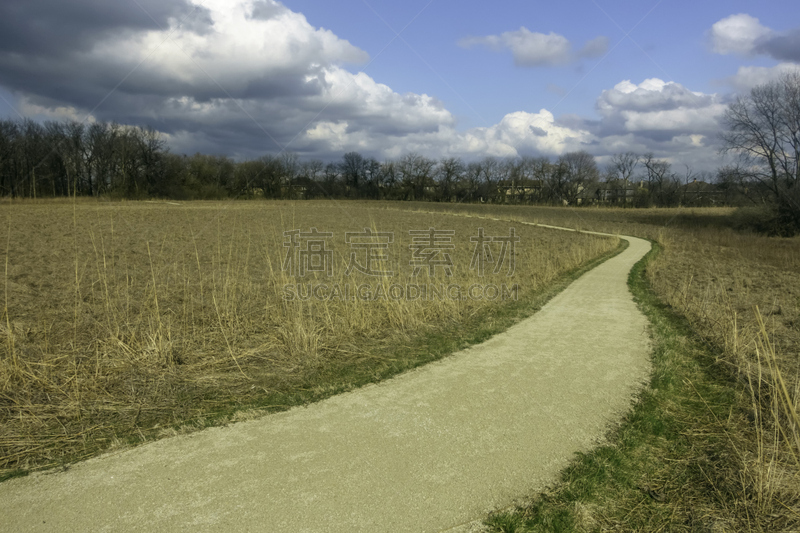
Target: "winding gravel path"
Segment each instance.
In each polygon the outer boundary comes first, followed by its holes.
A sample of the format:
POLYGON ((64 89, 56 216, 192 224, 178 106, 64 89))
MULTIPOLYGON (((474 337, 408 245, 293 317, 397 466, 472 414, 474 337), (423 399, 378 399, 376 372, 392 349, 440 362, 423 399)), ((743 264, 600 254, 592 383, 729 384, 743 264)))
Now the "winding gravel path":
POLYGON ((468 531, 477 527, 474 521, 552 483, 577 451, 589 450, 630 405, 631 398, 649 375, 649 349, 645 317, 637 310, 626 283, 630 268, 651 248, 648 242, 628 236, 629 248, 582 276, 534 315, 484 343, 395 378, 304 407, 250 421, 163 440, 77 464, 65 472, 36 474, 0 484, 0 531, 136 531, 403 532, 468 531))

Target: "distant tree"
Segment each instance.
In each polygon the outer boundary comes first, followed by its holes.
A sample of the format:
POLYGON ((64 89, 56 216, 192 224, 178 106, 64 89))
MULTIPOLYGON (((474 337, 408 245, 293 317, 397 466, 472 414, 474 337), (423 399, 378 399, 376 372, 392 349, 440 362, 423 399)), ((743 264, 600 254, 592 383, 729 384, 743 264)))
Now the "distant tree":
POLYGON ((298 159, 297 154, 287 151, 283 151, 276 157, 280 160, 281 176, 281 191, 280 198, 296 199, 302 196, 301 191, 301 186, 296 183, 300 172, 300 165, 298 159))
POLYGON ((258 161, 249 160, 251 161, 243 161, 236 164, 230 189, 230 195, 235 198, 251 198, 256 195, 256 183, 260 172, 262 168, 258 161))
POLYGON ((363 181, 360 192, 362 197, 373 199, 381 199, 383 194, 381 186, 381 164, 374 158, 366 158, 364 162, 363 171, 363 181))
POLYGON ((436 199, 440 201, 449 202, 453 200, 457 192, 458 183, 462 180, 465 169, 465 165, 461 159, 451 157, 441 159, 436 169, 437 193, 436 199))
POLYGON ((745 177, 745 173, 736 165, 728 165, 718 168, 714 181, 717 186, 724 192, 724 201, 727 205, 740 206, 756 206, 763 203, 755 191, 753 191, 745 177))
POLYGON ((568 205, 575 205, 579 196, 584 190, 589 189, 599 181, 599 171, 594 157, 586 151, 564 153, 558 159, 552 176, 558 176, 554 180, 560 199, 568 205))
POLYGON ((640 156, 632 152, 613 154, 608 170, 608 174, 612 175, 621 180, 626 184, 632 180, 635 170, 640 160, 640 156))
POLYGON ((499 193, 498 186, 503 179, 505 170, 501 162, 497 158, 491 157, 486 157, 481 162, 480 166, 481 172, 480 176, 481 182, 481 196, 487 201, 497 201, 499 193))
POLYGON ((366 160, 359 152, 349 152, 344 155, 340 164, 340 172, 349 196, 356 197, 360 195, 360 188, 365 180, 365 172, 366 160))
POLYGON ((381 164, 380 175, 380 185, 383 191, 383 197, 389 199, 400 199, 401 195, 401 179, 397 162, 388 159, 381 164))
POLYGON ((398 169, 401 176, 403 191, 403 196, 405 200, 424 200, 433 196, 434 174, 435 161, 415 153, 409 153, 402 157, 398 163, 398 169))
POLYGON ((259 158, 258 162, 261 167, 256 177, 255 187, 260 190, 265 199, 276 199, 282 197, 282 188, 284 180, 284 170, 280 157, 268 154, 259 158))
POLYGON ((656 159, 652 153, 647 153, 641 158, 641 162, 645 169, 647 185, 647 202, 662 207, 677 206, 680 201, 680 181, 677 175, 672 172, 670 163, 665 160, 656 159))
POLYGON ((339 165, 333 163, 329 163, 324 167, 323 187, 324 196, 332 197, 336 197, 341 194, 339 165))
POLYGON ((18 126, 15 122, 8 120, 2 120, 0 123, 0 194, 4 195, 11 195, 12 183, 14 172, 16 143, 19 136, 18 126))
POLYGON ((522 179, 527 181, 523 199, 531 203, 552 201, 554 196, 548 185, 548 179, 552 168, 552 164, 548 158, 542 156, 538 157, 530 157, 526 156, 521 159, 519 165, 519 174, 522 179))
POLYGON ((322 160, 314 159, 313 160, 305 161, 300 164, 300 172, 305 184, 304 198, 309 199, 321 196, 325 196, 325 191, 322 184, 325 166, 322 160))
POLYGON ((779 225, 778 232, 789 235, 800 232, 800 135, 800 69, 783 75, 779 79, 754 87, 748 95, 738 97, 728 108, 723 117, 723 123, 727 131, 723 132, 724 151, 736 154, 741 159, 738 169, 746 180, 758 182, 769 192, 769 201, 774 205, 779 225))
POLYGON ((483 173, 482 162, 474 161, 467 165, 463 180, 464 188, 464 198, 468 201, 475 201, 479 199, 483 200, 481 193, 481 177, 483 173))

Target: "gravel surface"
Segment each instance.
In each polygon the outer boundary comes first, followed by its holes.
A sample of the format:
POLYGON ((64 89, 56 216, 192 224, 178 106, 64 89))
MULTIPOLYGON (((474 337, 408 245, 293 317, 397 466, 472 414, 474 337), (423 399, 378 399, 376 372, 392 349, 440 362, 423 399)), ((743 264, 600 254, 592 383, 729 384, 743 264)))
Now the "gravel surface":
POLYGON ((253 420, 153 442, 127 451, 108 454, 73 466, 65 472, 35 474, 0 484, 0 531, 141 531, 400 532, 471 531, 480 529, 475 521, 553 483, 576 452, 591 449, 630 406, 632 398, 648 377, 650 368, 646 318, 637 310, 626 283, 630 268, 651 248, 647 240, 625 237, 631 244, 625 251, 582 276, 534 315, 486 342, 387 381, 303 407, 253 420))

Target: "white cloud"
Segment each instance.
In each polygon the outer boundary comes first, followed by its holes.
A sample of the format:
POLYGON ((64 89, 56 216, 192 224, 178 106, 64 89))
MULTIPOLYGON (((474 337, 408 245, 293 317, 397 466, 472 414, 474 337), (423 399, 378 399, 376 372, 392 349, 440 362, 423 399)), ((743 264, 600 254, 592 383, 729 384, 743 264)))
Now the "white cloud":
POLYGON ((710 30, 711 47, 714 52, 721 54, 729 54, 752 55, 756 52, 756 47, 759 41, 771 34, 772 30, 760 24, 758 19, 746 14, 734 14, 715 23, 710 30))
POLYGON ((724 80, 731 85, 739 92, 747 92, 757 85, 763 84, 777 79, 785 73, 799 71, 800 67, 797 64, 785 62, 772 67, 763 67, 745 66, 739 67, 737 74, 724 80))
POLYGON ((653 152, 657 157, 675 161, 684 161, 696 168, 710 169, 718 165, 717 147, 719 143, 720 119, 727 108, 726 100, 719 95, 692 91, 677 82, 666 82, 657 78, 649 78, 636 85, 629 80, 622 81, 610 89, 603 91, 597 100, 596 107, 602 119, 592 127, 586 126, 599 142, 593 153, 605 154, 629 151, 640 153, 653 152))
POLYGON ((542 109, 538 113, 516 112, 508 114, 496 125, 486 129, 473 130, 473 134, 481 133, 486 139, 491 152, 508 152, 514 155, 531 152, 552 155, 558 155, 571 150, 580 150, 582 143, 588 143, 591 139, 591 134, 587 131, 570 128, 557 124, 553 114, 546 109, 542 109))
MULTIPOLYGON (((163 132, 176 152, 225 153, 247 159, 286 148, 305 156, 333 159, 352 149, 377 158, 395 158, 412 151, 434 158, 533 155, 554 156, 583 149, 599 155, 623 151, 653 151, 661 158, 670 153, 713 153, 711 130, 723 106, 717 96, 690 91, 682 85, 653 78, 636 84, 626 79, 600 95, 596 104, 601 120, 588 120, 573 116, 556 118, 548 109, 510 111, 495 124, 460 132, 454 116, 432 95, 398 92, 365 74, 349 72, 343 65, 367 61, 368 54, 325 29, 312 27, 305 17, 272 0, 206 0, 202 24, 179 29, 177 17, 161 28, 130 29, 117 35, 97 34, 88 45, 65 50, 61 57, 35 56, 37 61, 0 54, 0 68, 6 85, 12 78, 24 112, 33 116, 80 119, 101 100, 104 104, 95 111, 96 120, 115 120, 125 124, 151 125, 163 132)), ((565 37, 553 33, 546 35, 522 29, 500 35, 475 38, 461 43, 465 46, 479 45, 512 52, 518 65, 557 65, 604 53, 609 43, 603 36, 592 40, 577 52, 565 37)), ((550 89, 563 94, 564 89, 551 84, 550 89)))
POLYGON ((303 148, 292 142, 299 134, 306 139, 310 153, 330 153, 346 146, 345 138, 351 140, 356 148, 377 146, 377 141, 398 140, 405 135, 436 132, 443 126, 454 126, 454 118, 436 98, 423 94, 400 94, 364 73, 351 73, 342 66, 346 63, 362 63, 368 59, 367 53, 328 30, 312 27, 303 14, 293 12, 274 0, 203 0, 206 25, 198 33, 193 26, 179 27, 177 18, 169 18, 170 26, 123 32, 118 35, 100 37, 90 46, 66 52, 70 61, 15 62, 23 80, 26 75, 59 80, 57 86, 49 84, 40 92, 24 93, 27 113, 48 118, 79 117, 102 99, 104 103, 97 111, 97 119, 156 126, 184 149, 233 152, 242 157, 252 157, 287 147, 295 151, 303 148), (63 94, 79 95, 86 103, 64 100, 63 94), (117 90, 119 79, 126 80, 117 90))
POLYGON ((348 116, 368 121, 373 129, 385 128, 390 131, 413 131, 421 129, 427 130, 436 129, 439 125, 454 124, 454 118, 438 100, 425 94, 408 93, 401 95, 386 85, 378 83, 363 72, 355 75, 340 68, 330 68, 323 71, 323 92, 313 98, 313 103, 321 108, 327 106, 336 110, 345 111, 348 116))
POLYGON ((558 124, 552 113, 542 108, 538 113, 516 112, 507 114, 499 123, 489 127, 474 128, 460 133, 451 125, 443 125, 434 131, 420 131, 397 135, 369 135, 362 131, 349 129, 346 123, 319 123, 308 129, 301 140, 301 144, 323 141, 340 151, 351 150, 365 150, 389 158, 398 157, 404 153, 414 152, 436 158, 444 156, 457 156, 469 158, 486 156, 509 157, 532 153, 547 155, 559 155, 566 152, 580 150, 595 138, 587 131, 558 124))
POLYGON ((705 130, 711 125, 708 120, 709 116, 714 116, 724 106, 717 95, 691 91, 679 83, 663 81, 657 78, 648 78, 637 86, 628 80, 621 81, 611 89, 603 91, 597 101, 597 111, 610 121, 623 117, 627 130, 659 129, 666 130, 700 127, 705 130))
POLYGON ((620 82, 612 89, 603 91, 597 101, 597 111, 604 116, 607 126, 621 128, 628 132, 648 131, 685 132, 701 133, 710 131, 718 127, 717 119, 724 111, 726 106, 717 95, 694 92, 675 82, 665 82, 657 78, 650 78, 637 85, 627 80, 620 82))
POLYGON ((680 109, 646 112, 639 112, 626 110, 621 112, 627 130, 632 132, 645 131, 702 131, 709 132, 718 128, 719 124, 718 119, 725 110, 727 106, 723 104, 715 104, 701 110, 695 109, 680 109))
POLYGON ((173 20, 174 27, 140 33, 134 33, 97 43, 87 59, 100 64, 125 64, 131 67, 142 63, 138 70, 166 85, 200 88, 216 92, 219 84, 232 94, 246 92, 252 85, 273 75, 286 76, 292 74, 297 77, 321 68, 348 63, 362 63, 368 60, 368 54, 327 30, 312 27, 302 14, 293 12, 274 2, 263 0, 208 0, 203 3, 213 22, 212 31, 201 34, 177 26, 178 21, 173 20), (275 12, 270 18, 252 18, 253 5, 271 5, 275 12))
POLYGON ((528 67, 536 66, 561 65, 571 63, 579 57, 596 57, 604 54, 608 46, 608 38, 601 36, 589 41, 577 55, 573 53, 572 45, 566 37, 552 32, 548 34, 533 32, 522 26, 519 30, 501 33, 501 35, 492 35, 477 37, 468 37, 460 40, 458 44, 464 48, 471 48, 475 46, 483 46, 496 51, 507 49, 511 51, 516 65, 528 67))
MULTIPOLYGON (((128 35, 112 44, 99 42, 91 53, 91 60, 100 64, 121 63, 131 65, 142 61, 143 81, 150 92, 164 93, 149 110, 140 109, 139 114, 148 113, 173 127, 166 132, 180 146, 190 146, 193 136, 205 147, 220 142, 231 144, 238 138, 260 139, 261 153, 292 143, 287 149, 315 155, 336 154, 353 150, 391 158, 413 151, 435 157, 448 154, 469 157, 488 155, 511 156, 529 152, 556 155, 579 147, 591 137, 588 132, 559 125, 550 111, 509 113, 497 125, 457 132, 455 119, 439 100, 426 94, 400 94, 366 74, 348 72, 340 63, 364 61, 367 54, 326 30, 313 28, 302 14, 292 12, 273 0, 210 0, 205 3, 213 29, 201 34, 179 29, 174 34, 175 44, 165 40, 170 29, 128 35)), ((521 63, 556 63, 570 60, 571 45, 563 36, 534 34, 523 28, 502 37, 521 63)), ((603 39, 589 43, 587 55, 604 47, 603 39)))
POLYGON ((17 104, 19 113, 24 117, 42 120, 87 122, 92 123, 96 122, 96 118, 93 115, 84 113, 73 106, 61 106, 57 105, 49 106, 45 106, 34 103, 27 97, 23 95, 19 99, 17 104))
POLYGON ((709 31, 710 44, 713 51, 720 54, 736 54, 745 56, 766 55, 776 60, 800 63, 800 28, 796 27, 784 32, 777 32, 760 24, 758 19, 746 14, 736 14, 716 22, 709 31))

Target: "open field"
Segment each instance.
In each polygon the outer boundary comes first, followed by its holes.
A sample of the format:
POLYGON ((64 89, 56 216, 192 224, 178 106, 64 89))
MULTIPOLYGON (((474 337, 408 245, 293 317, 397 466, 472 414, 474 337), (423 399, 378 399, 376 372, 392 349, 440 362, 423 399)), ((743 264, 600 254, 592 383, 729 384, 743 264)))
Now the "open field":
POLYGON ((496 275, 489 265, 483 278, 469 268, 478 228, 483 227, 487 236, 509 236, 510 223, 386 210, 386 204, 318 202, 284 203, 105 203, 100 202, 15 202, 2 205, 4 286, 4 310, 0 334, 0 475, 67 463, 115 445, 174 433, 175 429, 227 422, 237 409, 251 407, 275 410, 320 398, 416 366, 483 337, 533 311, 554 283, 590 260, 618 249, 618 240, 518 226, 513 278, 507 277, 506 266, 496 275), (330 272, 308 272, 304 279, 284 270, 287 252, 285 231, 313 229, 329 233, 330 272), (445 275, 441 264, 429 280, 425 271, 413 278, 410 230, 428 230, 452 230, 452 276, 445 275), (345 245, 345 232, 365 232, 365 228, 394 235, 387 260, 375 262, 376 270, 396 272, 393 278, 346 271, 351 252, 367 253, 345 245), (463 287, 510 284, 518 284, 520 301, 492 299, 437 297, 433 287, 431 298, 392 297, 392 285, 427 284, 463 287), (334 285, 350 287, 350 297, 363 283, 371 287, 357 298, 332 297, 334 285), (307 283, 324 284, 327 288, 306 299, 307 283), (302 285, 288 293, 282 287, 302 285))
POLYGON ((482 343, 388 380, 282 413, 152 443, 124 453, 113 453, 71 466, 69 471, 40 473, 0 484, 5 520, 0 521, 0 531, 252 531, 289 532, 420 532, 465 531, 461 526, 554 481, 576 452, 591 451, 613 423, 630 410, 632 399, 650 376, 648 323, 628 291, 627 280, 632 267, 652 248, 649 242, 631 237, 625 250, 582 275, 534 314, 482 343))
POLYGON ((564 473, 564 483, 520 511, 489 520, 496 531, 561 530, 792 531, 800 522, 800 444, 797 415, 800 392, 800 239, 769 238, 736 230, 740 216, 729 209, 575 209, 539 207, 358 202, 127 204, 9 203, 2 207, 6 219, 5 314, 0 326, 3 472, 62 464, 108 447, 235 419, 237 408, 279 409, 321 398, 417 366, 498 331, 536 309, 550 286, 579 264, 615 249, 614 241, 514 225, 516 220, 647 237, 659 243, 660 252, 643 268, 634 291, 653 324, 655 376, 634 412, 609 439, 611 444, 583 457, 564 473), (526 304, 444 299, 428 301, 385 298, 282 301, 281 285, 298 281, 280 270, 285 257, 283 230, 313 228, 334 233, 333 283, 376 283, 376 279, 344 273, 348 252, 343 233, 371 228, 395 234, 397 281, 409 281, 409 229, 454 229, 453 272, 448 284, 485 283, 467 268, 478 226, 489 235, 507 235, 512 226, 520 237, 514 279, 526 304), (433 210, 498 218, 503 222, 430 214, 433 210), (475 334, 465 340, 458 327, 475 334))
POLYGON ((659 243, 661 250, 642 272, 647 281, 636 296, 645 301, 652 290, 657 298, 643 304, 654 325, 656 367, 651 391, 645 394, 635 414, 620 428, 613 445, 583 459, 567 472, 561 487, 515 515, 497 517, 494 522, 498 531, 597 529, 704 531, 795 531, 800 518, 800 239, 771 238, 735 230, 744 214, 728 209, 574 209, 504 206, 438 206, 416 204, 417 210, 437 209, 647 237, 659 243))

